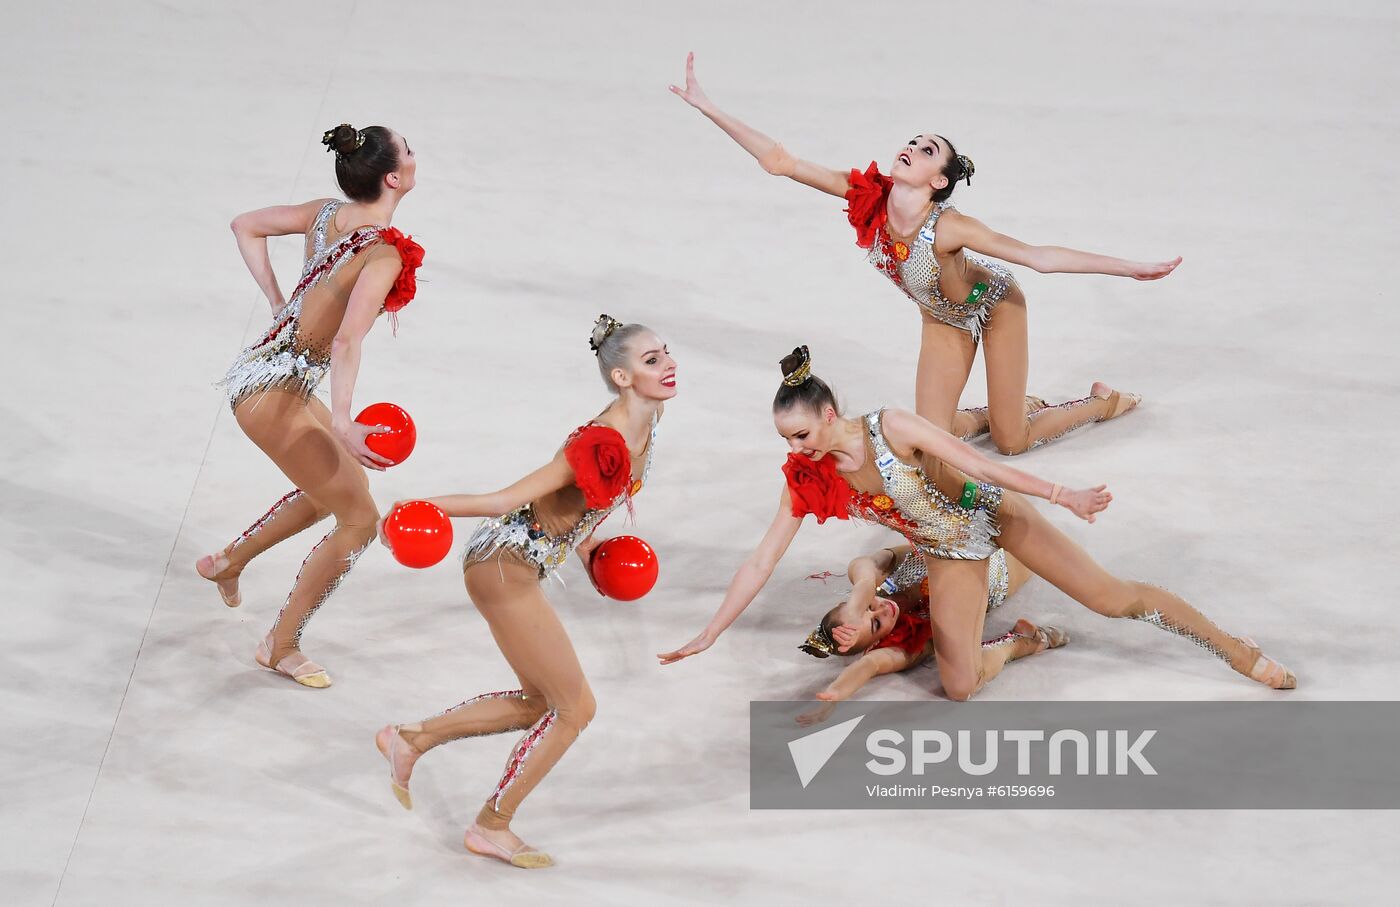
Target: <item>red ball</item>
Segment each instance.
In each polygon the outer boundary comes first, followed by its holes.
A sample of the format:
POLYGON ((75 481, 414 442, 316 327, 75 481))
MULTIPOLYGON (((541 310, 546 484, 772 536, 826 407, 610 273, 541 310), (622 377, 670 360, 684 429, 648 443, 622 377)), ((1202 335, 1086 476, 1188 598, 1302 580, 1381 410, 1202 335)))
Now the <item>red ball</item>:
POLYGON ((369 405, 355 417, 355 421, 365 425, 387 427, 389 431, 368 435, 365 443, 370 450, 391 461, 391 465, 396 465, 406 460, 414 448, 416 441, 416 426, 406 411, 393 403, 382 402, 369 405))
POLYGON ((649 544, 637 537, 624 535, 606 540, 595 549, 591 562, 591 572, 595 583, 605 595, 616 600, 629 601, 638 599, 650 592, 656 582, 659 571, 657 556, 649 544))
POLYGON ((451 549, 453 536, 451 520, 442 509, 428 501, 409 501, 395 508, 385 521, 384 532, 396 560, 405 566, 418 569, 430 567, 441 561, 451 549))

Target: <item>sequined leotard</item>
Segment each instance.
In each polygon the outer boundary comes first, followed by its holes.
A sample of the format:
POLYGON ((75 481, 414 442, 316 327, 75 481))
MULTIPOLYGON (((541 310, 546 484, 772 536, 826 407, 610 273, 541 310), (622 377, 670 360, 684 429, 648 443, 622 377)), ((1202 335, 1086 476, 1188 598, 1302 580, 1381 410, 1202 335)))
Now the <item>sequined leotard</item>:
POLYGON ((929 317, 968 332, 977 341, 994 307, 1011 293, 1020 292, 1008 268, 993 260, 961 250, 953 254, 940 256, 934 249, 936 224, 942 214, 954 208, 950 202, 936 203, 916 235, 907 241, 892 236, 884 216, 889 184, 888 179, 871 168, 865 175, 853 170, 851 174, 852 188, 847 200, 855 193, 879 193, 879 199, 872 199, 876 216, 863 227, 857 223, 858 244, 864 247, 869 239, 867 260, 889 279, 929 317))
MULTIPOLYGON (((881 595, 890 597, 915 590, 927 580, 927 561, 916 551, 901 556, 889 575, 877 588, 881 595)), ((991 554, 988 563, 988 611, 1004 604, 1008 594, 1010 576, 1006 563, 1006 552, 999 548, 991 554)), ((922 590, 922 597, 927 604, 927 588, 922 590)))
MULTIPOLYGON (((536 569, 541 580, 545 579, 563 564, 572 550, 589 536, 606 517, 640 491, 647 479, 651 463, 657 423, 654 416, 640 474, 633 473, 626 487, 603 507, 589 507, 582 490, 576 484, 567 486, 499 517, 485 520, 477 528, 467 543, 464 555, 464 569, 498 554, 522 560, 536 569)), ((564 446, 566 450, 577 435, 589 425, 572 434, 564 446)))
POLYGON ((946 559, 977 560, 988 558, 996 551, 997 515, 1003 489, 987 483, 976 483, 966 508, 949 497, 954 488, 965 487, 962 475, 935 458, 926 458, 920 466, 901 461, 891 450, 882 430, 883 409, 864 415, 868 457, 860 469, 844 477, 852 489, 847 511, 851 517, 889 527, 904 536, 917 550, 929 556, 946 559), (873 495, 860 489, 875 486, 873 495))
POLYGON ((260 339, 239 353, 220 384, 226 391, 232 409, 253 393, 274 389, 290 391, 309 398, 329 369, 331 343, 343 317, 350 287, 318 295, 314 300, 316 312, 304 311, 308 295, 318 287, 331 283, 344 266, 362 251, 380 241, 380 226, 362 226, 327 245, 327 227, 343 202, 332 200, 321 208, 307 237, 307 254, 299 282, 285 307, 275 317, 273 325, 260 339))

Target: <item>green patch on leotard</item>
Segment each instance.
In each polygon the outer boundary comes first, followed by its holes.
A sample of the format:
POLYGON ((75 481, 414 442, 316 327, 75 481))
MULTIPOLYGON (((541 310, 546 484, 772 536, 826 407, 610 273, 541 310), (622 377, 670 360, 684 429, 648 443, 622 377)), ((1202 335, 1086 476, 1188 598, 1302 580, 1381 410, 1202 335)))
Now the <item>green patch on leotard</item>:
POLYGON ((971 305, 977 303, 986 292, 989 285, 983 282, 978 282, 973 287, 966 299, 965 304, 971 305))

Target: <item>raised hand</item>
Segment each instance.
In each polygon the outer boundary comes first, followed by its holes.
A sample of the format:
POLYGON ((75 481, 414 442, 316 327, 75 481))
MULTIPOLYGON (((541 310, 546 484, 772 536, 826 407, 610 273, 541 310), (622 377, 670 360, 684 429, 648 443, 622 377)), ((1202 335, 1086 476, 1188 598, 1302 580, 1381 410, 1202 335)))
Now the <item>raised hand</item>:
POLYGON ((1113 498, 1111 493, 1106 490, 1106 485, 1100 485, 1093 488, 1068 491, 1061 494, 1059 504, 1070 510, 1077 516, 1091 523, 1095 522, 1095 514, 1106 509, 1113 498))
POLYGON ((694 72, 694 55, 692 51, 687 55, 686 68, 686 83, 683 89, 673 84, 669 86, 669 90, 698 110, 705 112, 712 107, 711 103, 696 79, 694 72))
POLYGON ((1172 261, 1155 263, 1149 263, 1135 262, 1130 265, 1128 276, 1140 281, 1156 280, 1171 274, 1182 261, 1182 257, 1179 256, 1172 261))

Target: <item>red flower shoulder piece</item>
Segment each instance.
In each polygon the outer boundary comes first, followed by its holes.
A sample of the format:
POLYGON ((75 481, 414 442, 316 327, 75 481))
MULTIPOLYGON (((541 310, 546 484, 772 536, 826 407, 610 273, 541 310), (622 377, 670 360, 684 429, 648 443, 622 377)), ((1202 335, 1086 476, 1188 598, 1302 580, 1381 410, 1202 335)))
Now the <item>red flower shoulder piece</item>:
POLYGON ((845 196, 848 203, 846 210, 849 221, 857 233, 857 245, 862 248, 869 248, 873 245, 877 231, 886 223, 886 200, 892 184, 891 180, 879 172, 877 164, 873 160, 864 173, 854 168, 849 173, 849 188, 845 196))
POLYGON ((810 513, 816 516, 819 524, 832 517, 844 520, 849 518, 847 509, 851 496, 851 489, 847 482, 837 474, 834 461, 827 457, 814 461, 806 455, 791 453, 783 467, 791 500, 793 516, 801 518, 810 513))
POLYGON ((384 310, 392 314, 405 306, 414 298, 416 291, 416 270, 422 263, 425 253, 423 248, 411 238, 392 226, 379 231, 380 241, 397 248, 402 264, 401 270, 384 302, 384 310))
POLYGON ((564 450, 566 459, 575 474, 575 483, 583 493, 588 507, 596 510, 611 505, 632 483, 630 454, 622 435, 611 427, 589 424, 576 429, 566 442, 564 450))

